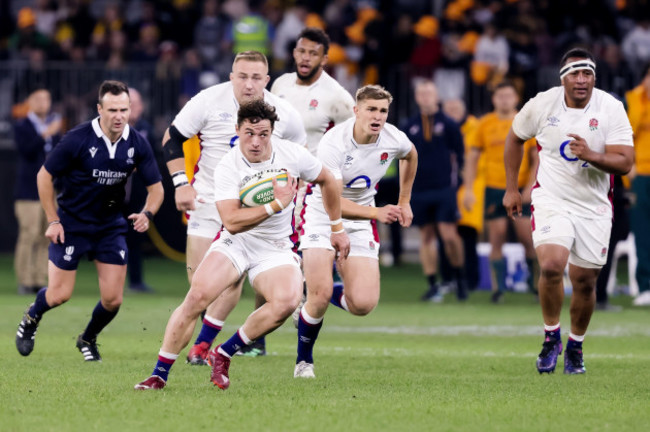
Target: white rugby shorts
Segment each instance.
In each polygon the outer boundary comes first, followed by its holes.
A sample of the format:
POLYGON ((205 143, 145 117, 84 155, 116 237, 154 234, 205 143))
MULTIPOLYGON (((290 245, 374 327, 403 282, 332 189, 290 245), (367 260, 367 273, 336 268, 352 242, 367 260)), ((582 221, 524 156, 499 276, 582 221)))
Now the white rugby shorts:
POLYGON ((195 203, 195 210, 187 212, 188 216, 187 236, 189 235, 213 239, 217 236, 222 226, 215 203, 213 202, 204 202, 202 203, 197 200, 195 203))
POLYGON ((248 272, 249 281, 252 285, 256 276, 265 271, 284 265, 291 265, 300 271, 300 257, 292 251, 293 244, 289 239, 267 240, 251 235, 245 232, 234 235, 224 229, 211 245, 206 255, 214 251, 222 252, 231 261, 241 276, 244 272, 248 272))
POLYGON ((570 250, 569 263, 584 268, 601 268, 606 263, 612 224, 611 219, 589 219, 566 213, 545 206, 542 208, 534 207, 531 219, 534 248, 544 244, 558 244, 570 250))
MULTIPOLYGON (((362 220, 353 220, 343 219, 343 226, 349 238, 350 244, 350 251, 349 256, 367 257, 377 259, 379 251, 380 244, 376 225, 376 221, 362 220)), ((330 250, 334 250, 330 242, 331 226, 329 217, 326 213, 314 210, 314 207, 307 206, 303 221, 301 239, 299 250, 304 250, 312 248, 321 248, 330 250)))

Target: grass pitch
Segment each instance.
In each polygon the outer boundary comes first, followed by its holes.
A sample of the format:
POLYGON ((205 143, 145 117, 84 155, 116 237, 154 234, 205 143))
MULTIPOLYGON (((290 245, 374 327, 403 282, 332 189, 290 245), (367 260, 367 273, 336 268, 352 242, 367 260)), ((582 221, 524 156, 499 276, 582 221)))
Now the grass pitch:
MULTIPOLYGON (((167 388, 160 392, 135 392, 132 386, 151 374, 168 317, 187 290, 183 265, 159 259, 146 261, 147 282, 156 288, 156 295, 127 294, 120 313, 99 338, 103 363, 85 364, 75 346, 76 337, 83 329, 98 298, 96 276, 91 264, 81 265, 76 292, 69 303, 47 313, 37 334, 35 351, 27 358, 20 357, 14 346, 15 331, 22 313, 32 298, 16 296, 10 256, 0 256, 0 431, 170 431, 175 430, 348 431, 545 431, 557 430, 616 431, 646 431, 650 422, 650 370, 650 310, 631 308, 629 298, 614 298, 614 302, 625 307, 622 313, 595 313, 585 344, 586 376, 563 376, 561 359, 556 374, 540 376, 535 369, 535 359, 542 345, 541 312, 531 296, 508 293, 505 305, 490 305, 487 292, 474 293, 467 304, 459 304, 449 296, 443 305, 424 304, 416 300, 425 288, 417 265, 382 270, 382 298, 377 309, 368 317, 353 317, 333 307, 328 313, 315 350, 316 380, 295 380, 292 376, 295 359, 296 333, 290 322, 266 338, 269 355, 258 359, 236 357, 231 364, 231 389, 222 392, 209 382, 209 367, 190 367, 183 362, 185 350, 171 371, 167 388)), ((254 307, 249 289, 219 335, 218 342, 230 336, 254 307)), ((568 307, 562 315, 565 342, 569 324, 568 307)))

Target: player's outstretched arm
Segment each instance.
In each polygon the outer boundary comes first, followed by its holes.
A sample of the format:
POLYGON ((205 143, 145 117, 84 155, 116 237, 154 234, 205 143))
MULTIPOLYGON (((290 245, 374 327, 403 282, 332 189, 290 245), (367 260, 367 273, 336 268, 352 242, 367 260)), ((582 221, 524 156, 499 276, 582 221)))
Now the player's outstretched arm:
POLYGON ((189 138, 183 136, 172 124, 165 132, 162 140, 163 152, 167 166, 175 188, 175 200, 177 210, 182 211, 194 210, 195 206, 196 192, 189 182, 185 170, 185 162, 182 144, 189 138))
POLYGON ((54 243, 64 243, 65 239, 64 230, 57 215, 55 200, 55 194, 52 176, 43 165, 37 175, 37 185, 40 201, 46 215, 48 227, 44 235, 54 243))
POLYGON ((297 191, 297 180, 288 173, 287 182, 284 186, 279 186, 275 178, 272 179, 274 195, 275 199, 269 203, 262 206, 250 207, 242 207, 241 200, 229 199, 217 201, 216 205, 225 228, 232 234, 237 234, 252 229, 266 219, 288 207, 293 199, 297 191))
POLYGON ((524 150, 523 146, 525 141, 515 135, 511 127, 506 139, 504 153, 504 161, 506 177, 506 191, 502 202, 507 211, 508 217, 513 218, 522 214, 522 202, 521 195, 518 188, 518 178, 524 150))
POLYGON ((412 188, 417 170, 418 160, 418 155, 414 145, 411 145, 411 150, 404 158, 400 159, 399 165, 400 189, 398 201, 398 205, 401 210, 401 214, 398 220, 402 227, 409 227, 411 224, 413 219, 413 215, 410 204, 412 188))
POLYGON ((331 244, 338 253, 339 257, 343 259, 347 258, 350 248, 349 239, 343 228, 341 205, 342 182, 334 178, 330 171, 323 167, 320 174, 313 182, 317 184, 321 187, 324 208, 330 219, 332 232, 330 238, 331 244))

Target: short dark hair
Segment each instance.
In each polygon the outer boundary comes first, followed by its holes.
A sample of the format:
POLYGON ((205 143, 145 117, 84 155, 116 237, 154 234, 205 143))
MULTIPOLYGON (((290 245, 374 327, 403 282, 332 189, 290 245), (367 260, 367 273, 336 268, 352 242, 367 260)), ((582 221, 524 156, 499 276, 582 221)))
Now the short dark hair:
POLYGON ((502 81, 501 81, 494 87, 493 94, 497 92, 499 90, 505 88, 512 88, 517 93, 517 89, 513 81, 508 80, 504 80, 502 81))
POLYGON ((329 49, 330 43, 330 38, 322 29, 314 27, 307 27, 302 30, 298 36, 298 40, 304 38, 322 45, 324 49, 324 54, 327 54, 329 49))
POLYGON ((258 99, 241 104, 237 114, 237 124, 240 128, 244 121, 247 120, 251 123, 256 124, 263 120, 269 120, 271 124, 271 128, 274 129, 274 123, 280 120, 276 112, 276 108, 261 99, 258 99))
POLYGON ((564 54, 560 62, 560 66, 563 67, 567 62, 568 58, 581 58, 588 59, 595 63, 595 59, 592 53, 586 49, 577 47, 571 49, 564 54))
POLYGON ((120 81, 112 80, 106 80, 99 86, 98 98, 98 102, 101 106, 103 97, 108 93, 115 95, 119 95, 123 93, 129 94, 128 85, 120 81))

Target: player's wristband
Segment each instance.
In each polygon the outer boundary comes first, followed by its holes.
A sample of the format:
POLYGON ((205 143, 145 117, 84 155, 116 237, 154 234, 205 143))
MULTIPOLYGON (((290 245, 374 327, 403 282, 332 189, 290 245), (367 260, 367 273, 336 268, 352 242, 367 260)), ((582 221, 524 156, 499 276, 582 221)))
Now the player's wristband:
POLYGON ((60 220, 54 220, 50 222, 49 221, 48 226, 56 225, 57 224, 61 224, 60 220))
POLYGON ((331 227, 332 234, 333 233, 337 234, 344 231, 343 224, 342 222, 337 223, 339 224, 333 225, 331 227))
POLYGON ((269 205, 268 203, 264 205, 264 207, 266 211, 269 216, 272 216, 275 212, 270 203, 269 205))
POLYGON ((335 220, 330 220, 330 222, 331 226, 334 226, 339 224, 342 223, 342 218, 339 218, 335 220))
POLYGON ((187 185, 189 184, 189 180, 185 172, 186 171, 177 171, 171 175, 174 187, 176 188, 187 185))
POLYGON ((280 210, 284 210, 285 208, 281 201, 277 198, 276 197, 274 201, 279 205, 280 209, 280 210))
POLYGON ((154 216, 152 212, 147 210, 141 212, 146 216, 149 221, 152 221, 154 216))
POLYGON ((332 234, 337 234, 344 233, 345 231, 342 227, 341 229, 336 231, 332 231, 332 234))

